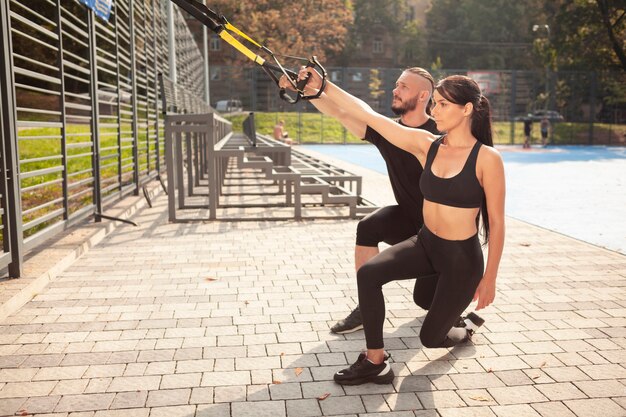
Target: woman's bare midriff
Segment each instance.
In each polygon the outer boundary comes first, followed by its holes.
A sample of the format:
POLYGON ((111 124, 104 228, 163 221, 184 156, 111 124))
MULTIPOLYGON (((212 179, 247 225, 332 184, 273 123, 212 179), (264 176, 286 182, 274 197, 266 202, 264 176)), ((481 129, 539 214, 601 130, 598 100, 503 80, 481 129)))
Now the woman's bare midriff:
POLYGON ((426 200, 424 200, 423 211, 425 226, 434 234, 443 239, 450 240, 465 240, 477 234, 476 219, 480 208, 460 208, 444 205, 426 200))

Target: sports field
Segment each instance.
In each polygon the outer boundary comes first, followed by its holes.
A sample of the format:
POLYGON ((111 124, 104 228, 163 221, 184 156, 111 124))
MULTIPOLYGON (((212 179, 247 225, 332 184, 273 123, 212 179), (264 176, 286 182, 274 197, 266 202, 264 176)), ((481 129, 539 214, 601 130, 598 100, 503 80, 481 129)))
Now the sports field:
MULTIPOLYGON (((543 148, 537 147, 527 151, 518 146, 498 146, 504 159, 507 178, 506 211, 507 215, 575 238, 626 254, 626 147, 587 146, 560 146, 543 148)), ((386 173, 384 161, 374 146, 368 145, 304 145, 305 148, 381 172, 386 173)))

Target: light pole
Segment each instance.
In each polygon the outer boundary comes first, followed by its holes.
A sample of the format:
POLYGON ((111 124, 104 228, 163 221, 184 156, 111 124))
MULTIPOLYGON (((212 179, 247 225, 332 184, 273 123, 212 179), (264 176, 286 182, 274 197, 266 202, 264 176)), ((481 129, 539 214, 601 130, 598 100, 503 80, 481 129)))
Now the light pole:
MULTIPOLYGON (((545 109, 549 108, 548 107, 549 87, 550 65, 549 60, 545 66, 545 73, 546 71, 545 79, 545 92, 546 96, 545 103, 545 109)), ((535 24, 532 28, 533 32, 537 32, 540 30, 545 30, 547 34, 547 42, 550 42, 550 28, 548 24, 539 25, 535 24)))

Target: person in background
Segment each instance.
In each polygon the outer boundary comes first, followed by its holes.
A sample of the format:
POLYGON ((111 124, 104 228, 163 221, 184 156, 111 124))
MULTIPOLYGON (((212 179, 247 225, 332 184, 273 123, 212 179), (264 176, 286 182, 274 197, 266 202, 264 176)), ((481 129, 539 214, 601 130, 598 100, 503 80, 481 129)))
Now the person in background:
POLYGON ((523 122, 524 126, 524 130, 525 140, 523 146, 523 148, 528 149, 531 147, 532 123, 532 116, 530 113, 524 120, 523 122))
POLYGON ((545 147, 548 143, 549 132, 551 127, 551 124, 547 116, 544 116, 540 123, 540 128, 542 140, 542 146, 544 146, 545 147))
POLYGON ((274 125, 273 135, 275 139, 286 143, 287 144, 291 145, 292 141, 289 137, 288 132, 287 132, 284 127, 285 123, 281 118, 275 126, 274 125))

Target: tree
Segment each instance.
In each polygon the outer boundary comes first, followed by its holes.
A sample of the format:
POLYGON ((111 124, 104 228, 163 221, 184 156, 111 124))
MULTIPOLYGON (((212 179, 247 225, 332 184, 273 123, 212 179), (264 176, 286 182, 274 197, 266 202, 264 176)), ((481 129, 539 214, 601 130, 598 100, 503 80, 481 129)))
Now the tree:
POLYGON ((596 0, 602 19, 602 23, 606 30, 612 47, 622 66, 622 69, 626 71, 626 54, 624 49, 625 27, 626 6, 622 1, 621 8, 617 7, 617 4, 612 4, 607 0, 596 0))
POLYGON ((594 70, 609 69, 626 71, 626 59, 624 51, 624 40, 626 36, 626 2, 612 2, 599 0, 595 2, 580 0, 561 0, 556 3, 552 18, 555 22, 552 41, 557 57, 557 64, 559 69, 575 70, 594 70))
POLYGON ((380 106, 380 97, 384 96, 385 92, 382 88, 382 81, 380 78, 380 71, 377 69, 370 69, 369 82, 368 86, 369 92, 371 97, 375 99, 375 104, 376 102, 375 108, 377 111, 380 106))
POLYGON ((532 25, 544 20, 543 0, 529 0, 522 2, 514 2, 506 0, 466 0, 462 2, 455 0, 441 0, 434 2, 426 17, 426 34, 431 60, 434 61, 439 57, 445 68, 494 69, 527 69, 536 68, 538 63, 533 53, 532 42, 533 38, 532 25))
MULTIPOLYGON (((296 2, 285 0, 244 0, 236 2, 229 0, 215 0, 210 2, 212 9, 221 13, 236 27, 277 54, 286 54, 294 56, 309 57, 316 54, 321 62, 338 55, 344 48, 348 28, 352 21, 351 13, 343 0, 307 0, 296 2)), ((243 63, 246 59, 243 55, 234 52, 225 59, 232 65, 243 63)))
POLYGON ((341 57, 343 65, 351 66, 365 51, 372 50, 365 44, 376 36, 382 38, 388 37, 393 49, 391 53, 395 60, 394 64, 399 64, 399 57, 403 55, 401 41, 406 22, 406 2, 402 0, 355 0, 351 2, 354 18, 354 22, 349 31, 348 42, 345 50, 341 57))
MULTIPOLYGON (((576 97, 580 91, 588 91, 593 87, 597 95, 603 99, 600 103, 596 103, 596 107, 605 106, 605 110, 610 107, 626 107, 626 96, 624 86, 626 82, 626 66, 624 48, 624 40, 626 36, 626 3, 622 1, 611 1, 561 0, 552 2, 552 8, 545 7, 555 25, 550 45, 551 51, 555 58, 555 67, 560 71, 582 71, 596 74, 586 79, 576 83, 575 87, 570 87, 572 97, 576 97)), ((575 99, 569 99, 568 104, 575 107, 575 99)))
POLYGON ((409 22, 402 32, 402 37, 403 41, 401 45, 402 49, 399 53, 400 55, 398 61, 403 67, 422 66, 427 66, 428 60, 428 47, 425 37, 424 30, 418 26, 416 22, 409 22))

